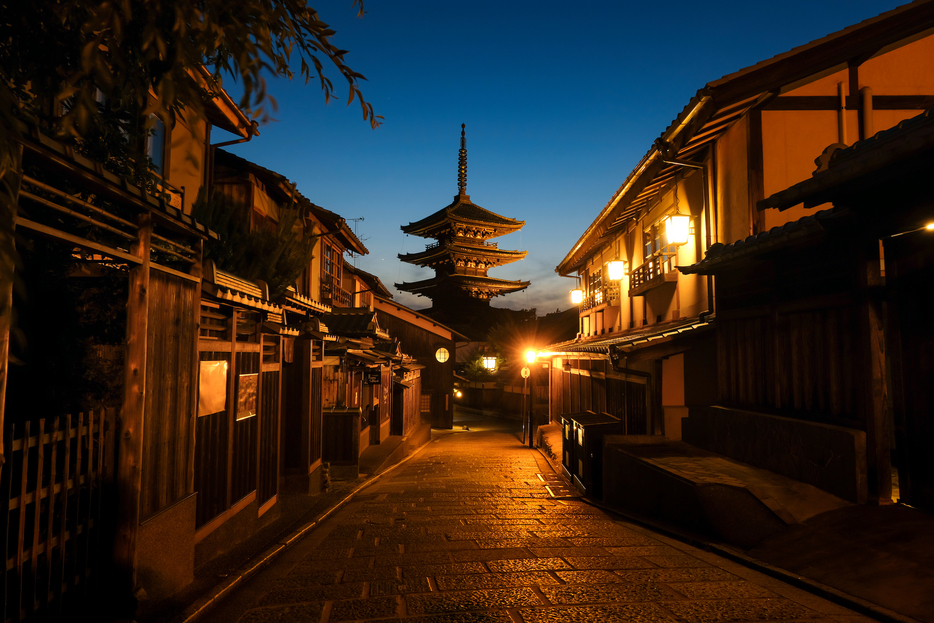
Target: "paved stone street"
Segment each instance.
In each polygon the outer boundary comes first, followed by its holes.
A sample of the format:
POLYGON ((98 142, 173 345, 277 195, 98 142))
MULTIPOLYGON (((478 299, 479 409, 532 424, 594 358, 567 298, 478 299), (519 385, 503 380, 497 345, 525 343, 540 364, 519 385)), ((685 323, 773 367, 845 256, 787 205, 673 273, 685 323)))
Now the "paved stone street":
POLYGON ((635 622, 804 621, 869 621, 858 614, 737 564, 618 519, 572 496, 538 452, 522 446, 517 437, 490 421, 470 421, 470 430, 433 431, 433 440, 419 454, 357 494, 353 500, 199 620, 247 623, 272 622, 398 621, 402 620, 444 623, 635 622))

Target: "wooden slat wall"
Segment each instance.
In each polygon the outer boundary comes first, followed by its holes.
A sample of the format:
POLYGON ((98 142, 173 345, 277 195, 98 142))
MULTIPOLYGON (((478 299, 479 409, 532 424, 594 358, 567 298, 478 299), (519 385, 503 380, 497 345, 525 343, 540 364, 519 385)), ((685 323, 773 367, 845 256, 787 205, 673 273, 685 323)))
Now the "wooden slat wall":
POLYGON ((115 470, 113 430, 115 417, 113 409, 8 425, 3 442, 9 451, 0 480, 0 510, 6 530, 0 545, 3 556, 0 572, 3 621, 49 620, 65 616, 71 621, 91 615, 99 601, 112 541, 114 499, 107 497, 115 470))
POLYGON ((404 390, 404 430, 409 431, 414 429, 422 420, 421 410, 420 405, 422 389, 422 383, 420 375, 412 379, 413 384, 404 390))
POLYGON ((360 417, 355 411, 341 412, 325 412, 323 426, 323 461, 339 464, 351 464, 356 463, 359 455, 360 417))
POLYGON ((323 370, 320 366, 311 370, 311 384, 309 393, 310 397, 311 414, 310 423, 310 464, 322 458, 322 442, 323 408, 322 390, 323 370))
MULTIPOLYGON (((227 466, 227 450, 229 442, 229 418, 227 410, 198 417, 196 422, 195 489, 198 493, 197 499, 196 526, 200 527, 224 511, 227 506, 228 473, 227 466)), ((231 356, 230 352, 207 352, 200 352, 200 361, 226 361, 230 364, 231 356)), ((230 365, 228 374, 234 373, 230 365)), ((228 391, 228 403, 232 400, 228 391)))
MULTIPOLYGON (((259 429, 259 415, 233 422, 233 435, 231 451, 231 503, 238 501, 257 488, 258 441, 259 429)), ((237 352, 235 370, 234 413, 236 418, 237 400, 239 393, 240 375, 260 373, 261 352, 254 352, 237 352)))
POLYGON ((273 498, 278 492, 278 450, 280 413, 279 409, 280 385, 280 370, 261 372, 261 402, 259 414, 260 437, 259 442, 259 468, 257 494, 259 503, 262 504, 273 498))
POLYGON ((718 320, 718 360, 720 368, 719 397, 723 403, 741 407, 763 407, 827 415, 838 419, 856 421, 858 417, 854 398, 856 390, 855 354, 852 349, 850 336, 855 332, 853 307, 841 306, 818 309, 730 316, 724 313, 718 320))
POLYGON ((196 413, 192 384, 197 382, 198 370, 192 370, 197 344, 196 312, 200 299, 197 284, 153 270, 150 277, 149 318, 147 340, 147 386, 153 390, 146 392, 146 415, 143 442, 143 461, 140 517, 145 519, 191 493, 191 485, 189 481, 191 446, 194 442, 194 420, 196 413))

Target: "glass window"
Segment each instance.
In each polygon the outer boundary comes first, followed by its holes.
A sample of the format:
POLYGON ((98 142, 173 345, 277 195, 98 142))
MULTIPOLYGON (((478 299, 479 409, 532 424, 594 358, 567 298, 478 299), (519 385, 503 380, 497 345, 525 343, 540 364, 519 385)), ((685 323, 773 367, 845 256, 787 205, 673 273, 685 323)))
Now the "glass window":
POLYGON ((147 148, 146 153, 152 162, 155 172, 164 177, 165 159, 166 128, 162 120, 156 117, 155 122, 150 135, 147 140, 147 148))

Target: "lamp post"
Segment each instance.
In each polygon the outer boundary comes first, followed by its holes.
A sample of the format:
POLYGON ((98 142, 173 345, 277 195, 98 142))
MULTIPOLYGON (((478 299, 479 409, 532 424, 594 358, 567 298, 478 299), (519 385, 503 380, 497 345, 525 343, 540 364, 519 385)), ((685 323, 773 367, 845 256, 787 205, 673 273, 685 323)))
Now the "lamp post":
POLYGON ((525 352, 526 361, 530 364, 522 369, 522 375, 524 379, 523 408, 525 408, 525 397, 528 396, 528 411, 527 415, 528 429, 528 444, 530 448, 534 448, 533 429, 534 401, 531 391, 532 383, 530 383, 532 365, 536 359, 537 352, 531 349, 525 352))
MULTIPOLYGON (((495 370, 497 361, 495 356, 482 356, 482 367, 491 373, 495 370)), ((485 381, 481 380, 480 393, 480 406, 481 416, 483 415, 483 411, 485 399, 485 381)))

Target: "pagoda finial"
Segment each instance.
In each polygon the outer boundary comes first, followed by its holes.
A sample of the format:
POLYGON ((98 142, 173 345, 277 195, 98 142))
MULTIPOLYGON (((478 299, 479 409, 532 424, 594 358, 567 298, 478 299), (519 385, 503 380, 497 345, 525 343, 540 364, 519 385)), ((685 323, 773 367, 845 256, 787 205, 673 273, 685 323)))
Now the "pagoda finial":
POLYGON ((466 182, 467 160, 466 145, 465 128, 465 124, 462 124, 462 128, 458 164, 458 183, 459 195, 466 195, 466 182))

